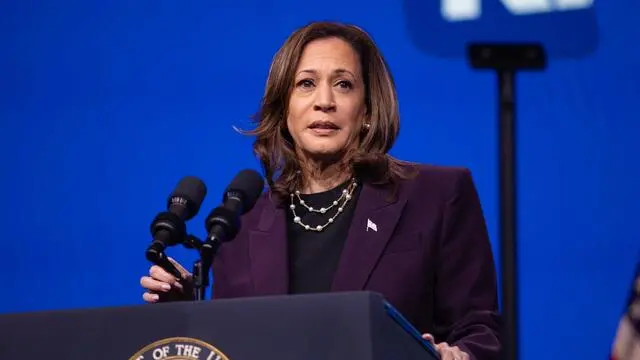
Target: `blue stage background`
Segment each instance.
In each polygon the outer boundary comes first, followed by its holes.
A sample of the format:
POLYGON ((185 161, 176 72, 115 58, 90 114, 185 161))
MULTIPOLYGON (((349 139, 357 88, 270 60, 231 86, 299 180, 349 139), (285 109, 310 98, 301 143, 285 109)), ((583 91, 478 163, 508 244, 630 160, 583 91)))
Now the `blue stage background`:
MULTIPOLYGON (((462 54, 468 40, 542 40, 552 56, 547 72, 520 75, 518 85, 519 228, 522 359, 605 359, 612 341, 638 255, 639 139, 640 49, 632 40, 640 38, 637 22, 640 6, 638 0, 598 1, 589 9, 547 14, 513 16, 496 1, 484 0, 482 18, 455 23, 443 19, 438 1, 328 0, 302 3, 294 0, 214 2, 140 1, 113 0, 108 2, 20 0, 0 3, 0 184, 4 201, 0 218, 0 271, 5 276, 0 303, 0 312, 124 305, 142 303, 139 279, 149 269, 143 253, 150 240, 148 226, 155 213, 164 209, 166 197, 181 177, 190 173, 205 179, 210 191, 200 214, 190 223, 190 231, 202 237, 204 216, 219 202, 221 191, 239 169, 258 166, 250 150, 251 140, 234 132, 232 126, 249 127, 248 118, 258 107, 271 57, 290 32, 311 20, 330 19, 357 23, 374 36, 391 66, 398 84, 402 121, 401 136, 392 154, 407 160, 470 167, 481 196, 498 260, 497 157, 495 75, 470 71, 462 54)), ((195 255, 178 248, 169 252, 189 266, 195 255)))

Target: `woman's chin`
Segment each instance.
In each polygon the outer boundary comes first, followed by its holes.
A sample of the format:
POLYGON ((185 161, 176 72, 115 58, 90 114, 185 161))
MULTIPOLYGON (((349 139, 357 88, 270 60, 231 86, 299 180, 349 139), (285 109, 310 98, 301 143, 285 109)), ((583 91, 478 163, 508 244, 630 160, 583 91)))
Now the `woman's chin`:
POLYGON ((339 143, 335 141, 327 141, 328 139, 317 139, 317 141, 311 141, 303 145, 305 152, 311 155, 330 155, 338 153, 344 147, 343 144, 339 143))
POLYGON ((307 157, 311 159, 324 160, 341 157, 344 152, 342 151, 343 147, 333 146, 311 146, 305 148, 304 151, 306 153, 307 157))

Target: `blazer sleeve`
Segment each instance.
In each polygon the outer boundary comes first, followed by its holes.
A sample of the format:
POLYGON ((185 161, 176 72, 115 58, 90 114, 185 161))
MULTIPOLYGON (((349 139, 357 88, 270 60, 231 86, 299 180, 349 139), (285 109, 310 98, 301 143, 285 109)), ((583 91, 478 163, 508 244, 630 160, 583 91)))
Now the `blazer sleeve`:
POLYGON ((457 172, 456 187, 444 206, 443 222, 439 242, 439 254, 436 266, 435 283, 434 336, 437 342, 445 341, 451 345, 457 346, 470 355, 471 359, 480 360, 499 359, 501 348, 500 337, 502 324, 498 311, 498 302, 496 272, 491 246, 479 197, 469 170, 457 172))

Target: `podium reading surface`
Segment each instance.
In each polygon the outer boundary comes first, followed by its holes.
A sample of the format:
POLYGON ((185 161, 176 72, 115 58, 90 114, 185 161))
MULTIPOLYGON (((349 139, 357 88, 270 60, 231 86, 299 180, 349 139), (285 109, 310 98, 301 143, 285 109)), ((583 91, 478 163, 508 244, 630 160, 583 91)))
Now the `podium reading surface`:
POLYGON ((358 360, 391 359, 413 359, 432 360, 437 358, 419 339, 419 334, 413 334, 391 314, 388 305, 380 294, 367 292, 344 292, 307 295, 274 296, 194 302, 181 302, 79 310, 40 312, 0 315, 0 359, 34 360, 39 359, 73 360, 78 359, 112 360, 121 359, 167 359, 246 360, 270 359, 287 360, 341 359, 358 360))

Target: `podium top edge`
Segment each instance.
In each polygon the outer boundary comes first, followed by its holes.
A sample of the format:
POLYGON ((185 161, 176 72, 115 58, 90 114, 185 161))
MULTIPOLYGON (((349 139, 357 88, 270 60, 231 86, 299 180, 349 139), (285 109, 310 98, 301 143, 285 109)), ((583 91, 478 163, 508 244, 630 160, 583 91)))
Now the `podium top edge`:
POLYGON ((343 299, 367 299, 384 304, 386 300, 380 293, 369 291, 346 291, 342 292, 313 293, 305 294, 279 294, 245 297, 214 299, 210 299, 203 301, 184 301, 150 304, 146 303, 136 304, 130 304, 114 306, 88 307, 63 308, 59 309, 38 309, 16 312, 0 313, 0 319, 10 317, 32 315, 48 315, 82 313, 108 310, 111 311, 123 311, 136 309, 164 307, 181 307, 193 305, 198 306, 205 306, 217 304, 227 304, 234 303, 243 304, 270 301, 308 301, 312 299, 319 301, 323 300, 332 301, 343 299))

